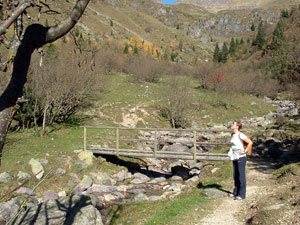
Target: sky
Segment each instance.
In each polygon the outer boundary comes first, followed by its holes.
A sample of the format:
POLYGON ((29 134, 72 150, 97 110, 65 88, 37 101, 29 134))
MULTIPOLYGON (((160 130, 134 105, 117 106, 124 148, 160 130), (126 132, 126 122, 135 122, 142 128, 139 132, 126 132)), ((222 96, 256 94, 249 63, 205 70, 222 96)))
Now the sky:
POLYGON ((163 0, 161 1, 165 4, 173 4, 178 0, 163 0))

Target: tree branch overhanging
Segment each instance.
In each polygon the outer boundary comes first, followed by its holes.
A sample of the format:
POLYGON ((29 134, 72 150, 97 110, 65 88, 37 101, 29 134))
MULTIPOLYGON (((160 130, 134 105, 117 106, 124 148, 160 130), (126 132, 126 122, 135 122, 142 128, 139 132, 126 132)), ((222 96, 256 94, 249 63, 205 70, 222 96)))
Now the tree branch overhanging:
POLYGON ((0 26, 0 35, 7 33, 8 29, 16 20, 21 14, 23 14, 26 9, 32 6, 32 1, 30 0, 22 0, 18 5, 14 11, 12 12, 10 17, 3 22, 0 26))

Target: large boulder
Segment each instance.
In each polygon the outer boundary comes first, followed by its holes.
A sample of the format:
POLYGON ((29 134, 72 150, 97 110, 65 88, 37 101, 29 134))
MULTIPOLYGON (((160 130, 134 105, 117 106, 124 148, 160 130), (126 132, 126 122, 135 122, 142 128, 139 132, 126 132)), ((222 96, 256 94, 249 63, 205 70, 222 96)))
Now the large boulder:
POLYGON ((72 194, 79 194, 86 190, 90 187, 92 186, 93 182, 91 178, 89 176, 85 175, 84 175, 83 179, 80 182, 74 189, 72 192, 72 194))
POLYGON ((22 199, 14 198, 7 202, 0 203, 0 224, 7 224, 7 223, 11 217, 12 217, 17 213, 19 208, 21 205, 23 201, 22 199))
POLYGON ((139 173, 135 173, 134 175, 134 179, 129 183, 136 184, 140 184, 145 183, 151 180, 150 179, 148 176, 147 176, 143 174, 139 173))
POLYGON ((24 225, 27 224, 32 224, 65 225, 103 225, 102 218, 100 213, 94 206, 90 197, 82 195, 75 195, 71 197, 64 197, 57 200, 50 200, 46 202, 39 204, 27 209, 20 213, 14 221, 14 224, 24 225))
POLYGON ((94 156, 92 152, 88 151, 83 151, 78 154, 78 158, 86 164, 86 165, 91 166, 93 163, 94 156))
POLYGON ((179 143, 175 143, 177 144, 174 144, 168 147, 167 151, 174 152, 188 152, 189 150, 189 148, 185 145, 179 143))
POLYGON ((41 163, 37 160, 32 158, 29 162, 29 163, 31 166, 33 174, 37 176, 36 177, 37 179, 41 179, 43 177, 44 173, 44 169, 41 163))

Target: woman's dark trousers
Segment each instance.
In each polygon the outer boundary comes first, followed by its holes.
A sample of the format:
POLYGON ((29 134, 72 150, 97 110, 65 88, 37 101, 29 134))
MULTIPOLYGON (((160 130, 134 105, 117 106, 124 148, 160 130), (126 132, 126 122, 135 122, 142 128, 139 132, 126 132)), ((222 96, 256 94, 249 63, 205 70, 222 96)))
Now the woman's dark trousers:
POLYGON ((235 196, 239 196, 244 199, 246 196, 246 176, 245 172, 246 162, 246 157, 242 157, 237 160, 233 160, 233 171, 234 185, 234 189, 233 193, 235 196))

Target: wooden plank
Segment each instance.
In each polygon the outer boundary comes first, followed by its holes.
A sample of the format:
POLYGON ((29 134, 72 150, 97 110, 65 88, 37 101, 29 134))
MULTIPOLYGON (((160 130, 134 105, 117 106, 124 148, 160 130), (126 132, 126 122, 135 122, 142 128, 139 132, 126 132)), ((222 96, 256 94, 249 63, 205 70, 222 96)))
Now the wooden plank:
MULTIPOLYGON (((196 158, 198 160, 217 161, 223 161, 230 160, 230 158, 226 155, 197 155, 196 158)), ((157 152, 157 158, 175 159, 192 160, 194 158, 192 154, 188 155, 179 155, 163 154, 159 152, 157 152)), ((155 158, 155 154, 153 152, 151 153, 141 153, 127 152, 119 151, 119 155, 122 156, 140 157, 155 158)), ((96 154, 113 155, 115 155, 115 151, 99 150, 89 150, 96 154)))
MULTIPOLYGON (((154 154, 154 151, 139 150, 133 149, 119 149, 119 152, 137 153, 149 153, 154 154)), ((180 152, 162 151, 157 151, 157 153, 165 154, 178 155, 193 155, 193 153, 189 152, 180 152)), ((98 151, 96 150, 111 152, 115 152, 115 149, 113 148, 101 148, 93 147, 89 147, 86 149, 93 151, 98 151)), ((223 156, 228 154, 220 153, 195 153, 198 155, 206 155, 211 156, 209 155, 219 156, 223 156)))
MULTIPOLYGON (((177 143, 188 144, 192 144, 195 142, 187 141, 179 141, 169 140, 157 139, 157 142, 158 144, 163 143, 177 143)), ((148 142, 150 143, 155 141, 156 140, 146 139, 129 139, 119 138, 119 141, 137 142, 144 141, 144 142, 148 142)), ((230 145, 230 143, 222 142, 196 142, 196 144, 205 145, 230 145)), ((111 140, 115 142, 115 138, 108 138, 97 137, 93 138, 88 138, 88 140, 99 140, 97 139, 104 140, 111 140)))
MULTIPOLYGON (((190 132, 194 131, 201 132, 215 132, 213 133, 220 132, 233 132, 229 129, 225 130, 211 129, 177 129, 159 128, 134 128, 116 127, 110 127, 92 126, 85 126, 86 128, 93 129, 116 129, 118 128, 120 130, 135 130, 150 131, 154 131, 155 129, 158 131, 166 131, 183 132, 190 132)), ((242 130, 246 130, 248 129, 244 129, 242 130)))

